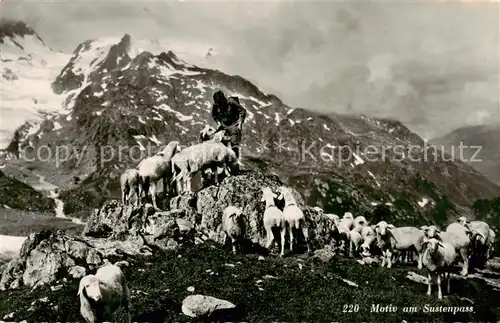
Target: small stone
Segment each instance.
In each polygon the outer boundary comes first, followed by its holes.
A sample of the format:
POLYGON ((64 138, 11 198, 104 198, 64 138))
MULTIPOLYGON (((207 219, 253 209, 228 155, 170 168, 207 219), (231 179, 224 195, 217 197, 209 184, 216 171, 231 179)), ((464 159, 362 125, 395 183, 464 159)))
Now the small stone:
POLYGON ((190 295, 183 300, 182 305, 182 313, 190 317, 208 316, 212 314, 217 311, 223 310, 234 309, 236 306, 232 303, 228 301, 209 296, 199 295, 190 295))
POLYGON ((187 291, 192 292, 196 291, 195 290, 195 287, 191 286, 187 288, 187 291))

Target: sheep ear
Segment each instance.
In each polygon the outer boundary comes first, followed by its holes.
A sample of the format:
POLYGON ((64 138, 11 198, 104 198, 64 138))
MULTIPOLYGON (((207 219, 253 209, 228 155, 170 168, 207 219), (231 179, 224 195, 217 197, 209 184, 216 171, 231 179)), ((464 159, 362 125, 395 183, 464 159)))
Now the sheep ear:
POLYGON ((279 200, 283 199, 283 194, 281 191, 280 193, 277 197, 278 201, 279 200))
POLYGON ((391 230, 389 229, 395 229, 395 226, 391 224, 390 223, 387 227, 387 229, 391 230))
POLYGON ((78 296, 82 295, 84 287, 84 284, 81 282, 80 281, 79 288, 77 294, 78 296))

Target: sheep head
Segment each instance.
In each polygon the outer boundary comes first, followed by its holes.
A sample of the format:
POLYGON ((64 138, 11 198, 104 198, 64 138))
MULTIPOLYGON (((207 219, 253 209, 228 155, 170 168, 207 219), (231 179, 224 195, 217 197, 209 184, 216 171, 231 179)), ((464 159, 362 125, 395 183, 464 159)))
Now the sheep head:
POLYGON ((374 229, 376 233, 381 235, 385 235, 388 229, 388 225, 387 222, 383 221, 380 221, 379 223, 375 225, 374 229))
POLYGON ((288 189, 286 187, 282 186, 281 185, 278 189, 279 193, 280 193, 277 198, 277 199, 282 200, 288 193, 288 189))
POLYGON ((156 154, 159 156, 170 159, 171 158, 177 153, 178 153, 181 151, 180 144, 178 141, 171 141, 163 150, 156 154))
POLYGON ((265 202, 267 198, 277 198, 277 195, 268 187, 264 187, 260 189, 263 195, 262 194, 261 202, 265 202))
POLYGON ((462 216, 458 218, 457 221, 459 223, 465 226, 469 223, 471 222, 466 218, 468 217, 462 216))
POLYGON ((202 142, 210 139, 210 135, 211 136, 215 133, 215 129, 212 127, 208 125, 206 125, 200 132, 200 141, 202 142))
POLYGON ((345 212, 343 218, 346 219, 350 219, 354 220, 353 214, 350 212, 345 212))
POLYGON ((102 296, 100 286, 101 283, 95 275, 88 275, 83 277, 80 281, 78 293, 78 295, 83 296, 84 296, 88 299, 98 302, 102 299, 102 296))
POLYGON ((432 225, 430 226, 428 226, 424 231, 424 233, 427 238, 436 238, 437 234, 441 232, 440 231, 436 226, 432 225))
POLYGON ((429 226, 425 225, 424 225, 420 227, 420 230, 424 231, 424 233, 428 230, 429 226))
POLYGON ((423 245, 422 243, 423 250, 429 250, 430 253, 433 254, 437 251, 438 247, 440 247, 444 248, 443 243, 438 240, 434 238, 432 238, 428 240, 423 242, 423 245))
POLYGON ((367 221, 365 217, 363 216, 359 216, 354 219, 354 221, 355 223, 360 225, 363 226, 367 225, 367 221))
MULTIPOLYGON (((361 245, 360 247, 361 251, 361 255, 365 257, 367 257, 371 255, 370 250, 370 243, 368 241, 364 241, 361 245)), ((374 240, 372 238, 372 240, 370 242, 374 240)))
POLYGON ((239 209, 237 209, 229 214, 229 218, 234 220, 232 221, 234 221, 238 220, 242 215, 243 214, 242 210, 238 208, 239 209))
POLYGON ((321 214, 324 214, 324 210, 321 208, 317 206, 313 207, 313 209, 317 212, 321 214))

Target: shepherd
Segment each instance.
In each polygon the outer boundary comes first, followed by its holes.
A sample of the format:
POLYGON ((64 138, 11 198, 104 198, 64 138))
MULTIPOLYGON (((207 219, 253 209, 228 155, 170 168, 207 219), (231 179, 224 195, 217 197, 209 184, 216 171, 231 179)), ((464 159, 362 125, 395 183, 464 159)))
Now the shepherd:
POLYGON ((214 103, 212 107, 212 116, 217 124, 216 132, 223 130, 225 131, 225 136, 229 137, 231 145, 231 149, 235 152, 237 158, 240 158, 240 146, 242 134, 242 126, 246 118, 247 112, 242 106, 239 101, 239 98, 235 96, 226 98, 223 92, 220 90, 213 94, 214 103))

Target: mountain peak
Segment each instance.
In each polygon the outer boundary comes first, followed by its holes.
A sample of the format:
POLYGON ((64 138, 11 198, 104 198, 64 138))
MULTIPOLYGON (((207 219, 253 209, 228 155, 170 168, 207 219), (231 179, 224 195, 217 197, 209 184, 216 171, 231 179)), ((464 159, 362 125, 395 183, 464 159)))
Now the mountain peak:
POLYGON ((40 42, 44 43, 40 36, 30 27, 25 23, 21 21, 12 20, 8 19, 0 19, 0 43, 4 43, 6 37, 15 38, 16 36, 23 37, 31 35, 36 37, 40 42))

